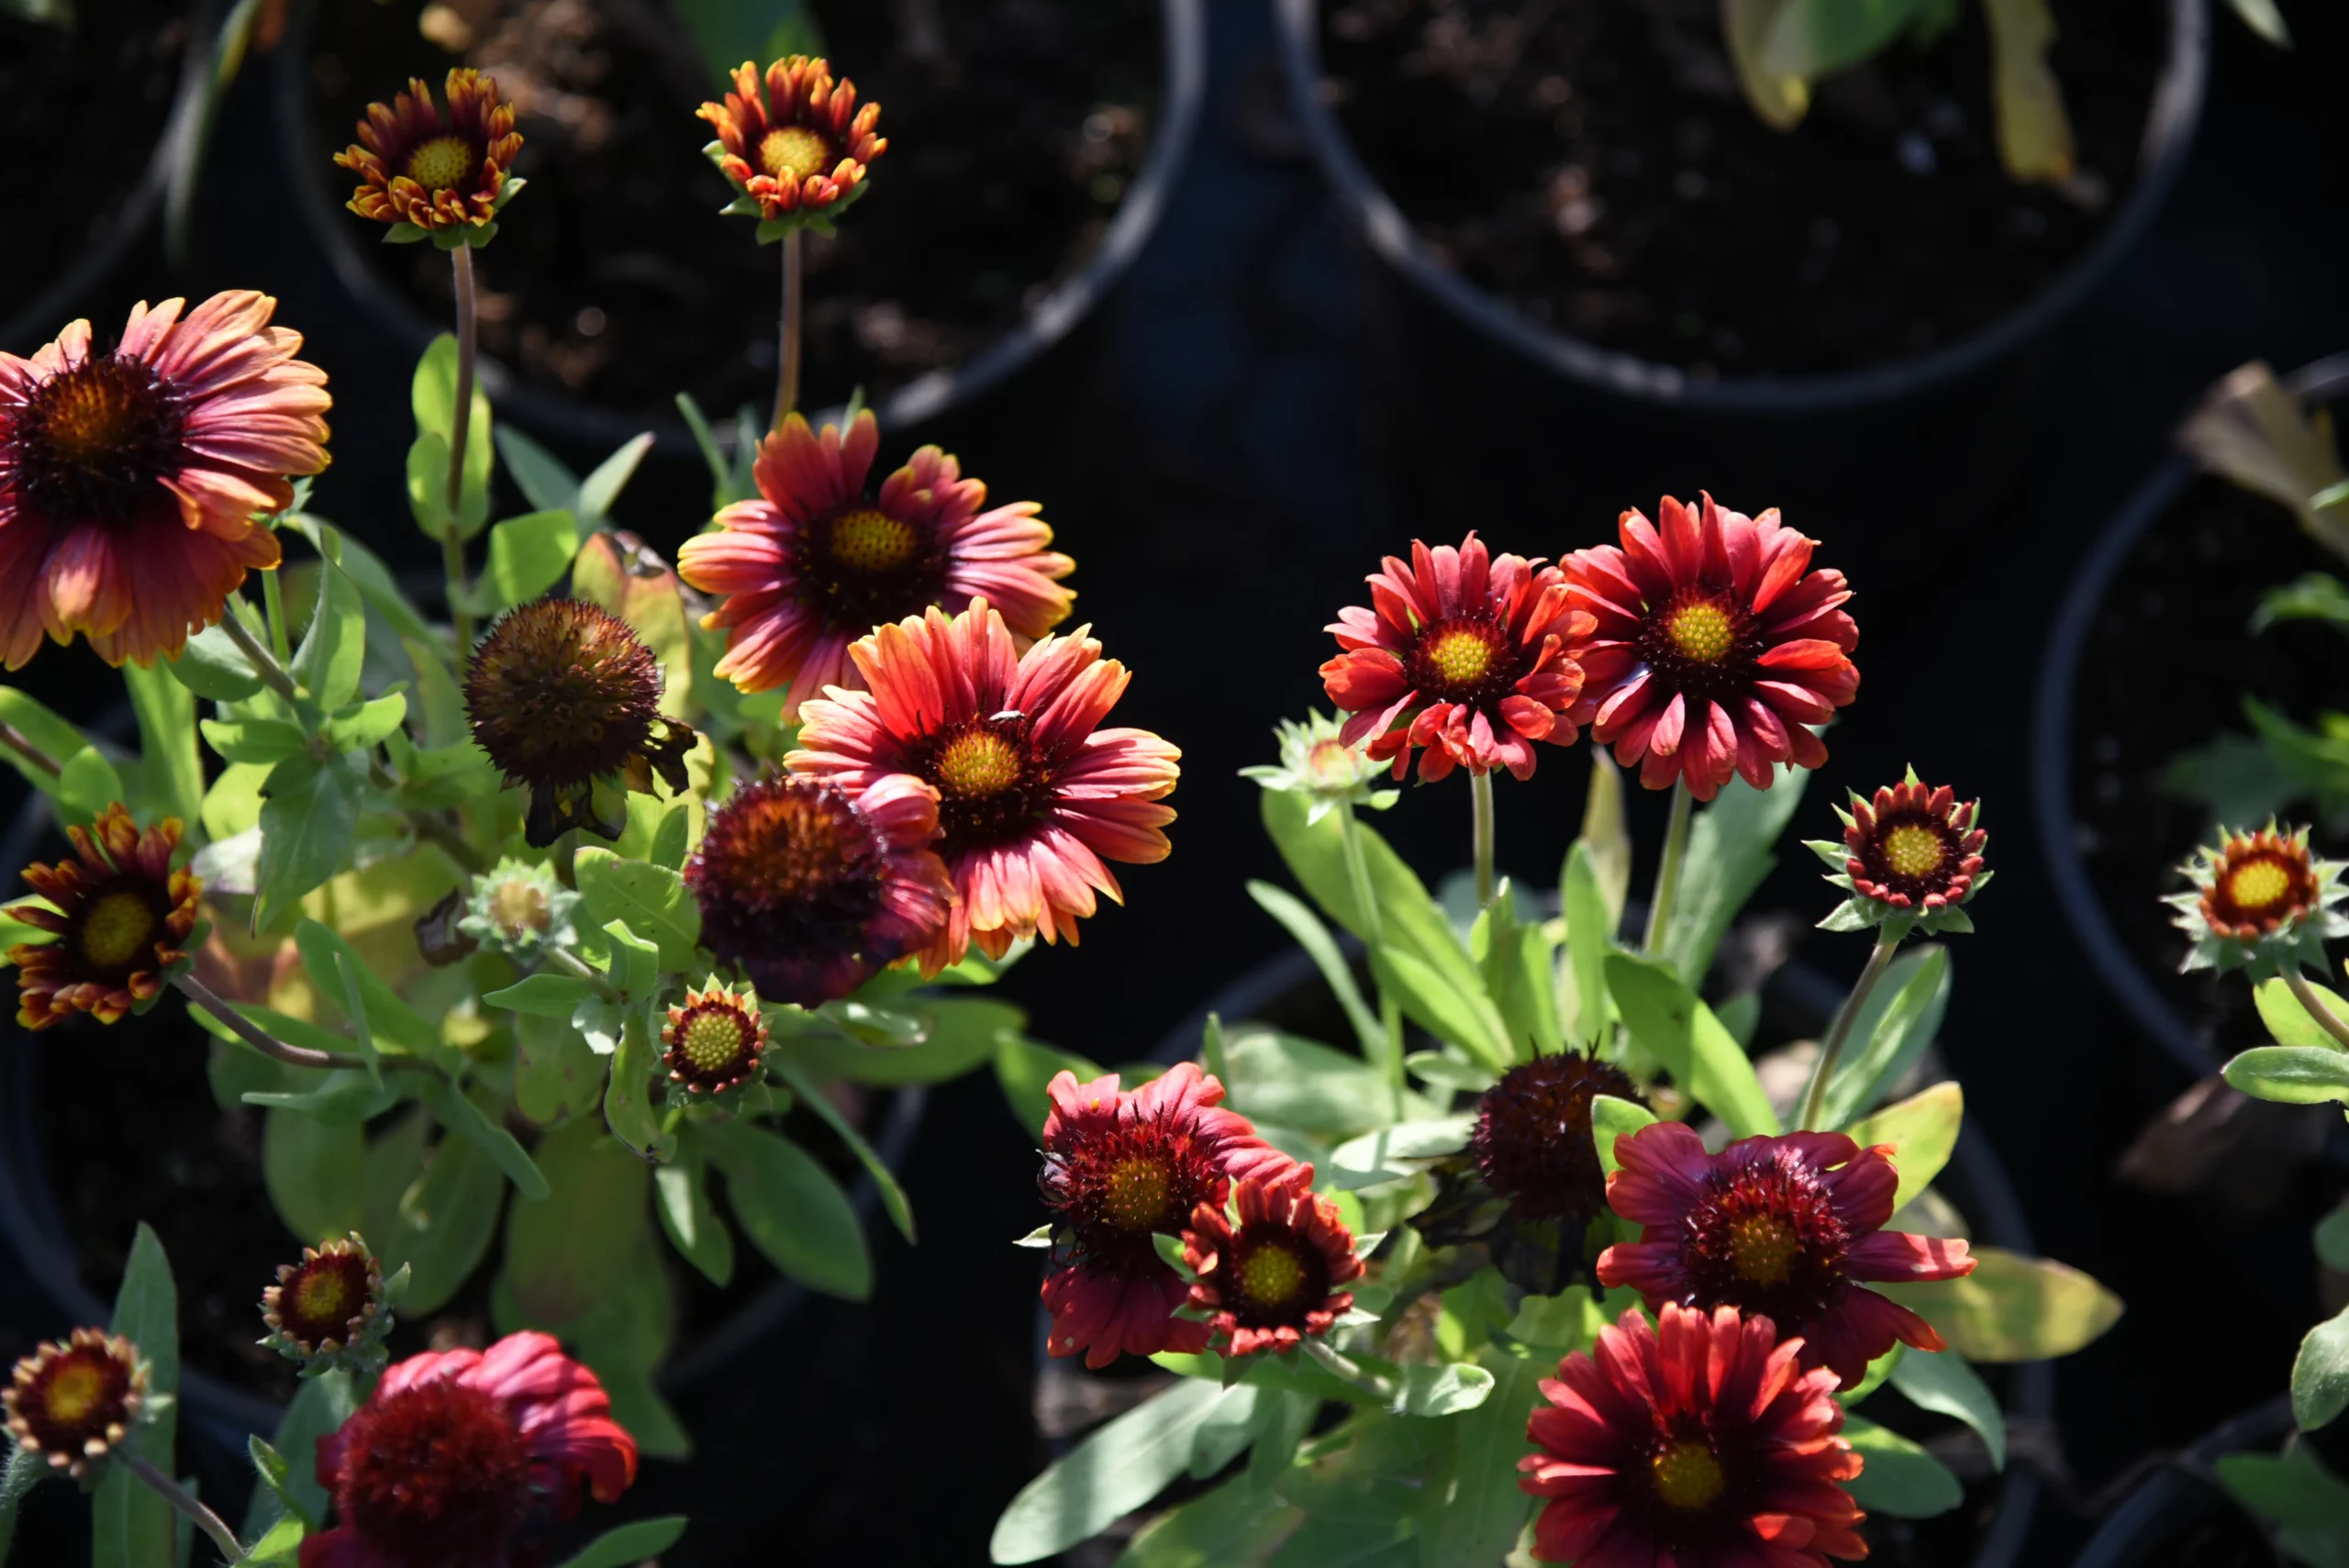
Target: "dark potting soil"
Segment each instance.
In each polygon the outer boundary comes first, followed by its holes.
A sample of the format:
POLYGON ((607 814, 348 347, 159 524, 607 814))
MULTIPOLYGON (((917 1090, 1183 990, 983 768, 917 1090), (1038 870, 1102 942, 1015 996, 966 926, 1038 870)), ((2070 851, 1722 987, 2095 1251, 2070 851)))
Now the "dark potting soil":
MULTIPOLYGON (((313 41, 311 108, 319 173, 346 200, 350 180, 330 163, 371 99, 387 100, 410 74, 438 85, 452 63, 487 69, 517 105, 525 145, 516 170, 530 183, 507 210, 495 242, 478 254, 482 343, 527 381, 620 412, 673 419, 676 393, 689 391, 713 417, 749 402, 764 413, 774 395, 781 247, 755 243, 752 220, 718 214, 733 192, 699 150, 715 134, 694 110, 719 93, 680 31, 648 0, 475 0, 452 11, 476 22, 455 56, 418 34, 419 0, 320 6, 313 41)), ((872 400, 927 373, 963 364, 994 342, 1090 253, 1148 150, 1162 54, 1158 6, 1152 0, 902 0, 891 5, 819 5, 830 60, 882 113, 878 129, 890 142, 835 239, 807 239, 802 403, 829 407, 861 386, 872 400)), ((380 262, 424 311, 446 317, 452 301, 448 258, 424 245, 383 250, 380 262)))
MULTIPOLYGON (((0 318, 78 266, 119 225, 141 221, 147 215, 129 211, 129 197, 147 173, 173 106, 190 29, 188 0, 103 0, 80 6, 80 22, 71 28, 39 24, 0 13, 0 145, 18 150, 8 170, 13 202, 19 212, 44 214, 42 220, 20 225, 0 254, 0 318)), ((61 322, 35 324, 35 331, 50 336, 61 322)))
MULTIPOLYGON (((2169 1001, 2221 1058, 2268 1040, 2242 977, 2176 973, 2188 944, 2160 897, 2186 886, 2176 869, 2211 831, 2204 805, 2174 793, 2162 780, 2173 759, 2225 733, 2250 734, 2241 701, 2253 695, 2307 726, 2326 709, 2349 709, 2349 653, 2338 632, 2314 622, 2286 623, 2253 638, 2247 625, 2263 594, 2308 572, 2343 573, 2345 564, 2303 534, 2286 509, 2214 477, 2195 478, 2142 537, 2108 589, 2087 636, 2075 682, 2072 749, 2074 821, 2084 865, 2121 940, 2169 1001)), ((2345 844, 2319 827, 2318 848, 2337 856, 2345 844)))
POLYGON ((1967 336, 2026 303, 2092 244, 2134 181, 2154 83, 2165 53, 2167 7, 2143 0, 2066 0, 2052 59, 2076 135, 2076 177, 2063 191, 2009 180, 1997 156, 1986 24, 1980 7, 1961 7, 1955 30, 1927 47, 1901 41, 1868 62, 1816 84, 1809 117, 1790 133, 1770 129, 1742 98, 1724 47, 1719 0, 1330 0, 1322 12, 1321 54, 1341 123, 1375 177, 1455 269, 1531 321, 1570 337, 1714 379, 1846 371, 1915 355, 1967 336))

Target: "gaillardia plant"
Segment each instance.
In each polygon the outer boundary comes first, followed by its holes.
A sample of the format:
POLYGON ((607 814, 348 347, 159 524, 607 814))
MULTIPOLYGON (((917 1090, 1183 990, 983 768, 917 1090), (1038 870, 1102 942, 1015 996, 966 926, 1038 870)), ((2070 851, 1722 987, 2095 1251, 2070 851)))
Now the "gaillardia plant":
POLYGON ((696 111, 718 134, 703 150, 739 193, 726 211, 760 217, 759 238, 763 243, 806 225, 828 231, 833 219, 865 193, 868 166, 889 147, 886 139, 874 134, 882 108, 876 102, 858 106, 854 83, 833 76, 827 61, 795 54, 774 61, 763 72, 747 60, 738 68, 723 102, 707 102, 696 111))

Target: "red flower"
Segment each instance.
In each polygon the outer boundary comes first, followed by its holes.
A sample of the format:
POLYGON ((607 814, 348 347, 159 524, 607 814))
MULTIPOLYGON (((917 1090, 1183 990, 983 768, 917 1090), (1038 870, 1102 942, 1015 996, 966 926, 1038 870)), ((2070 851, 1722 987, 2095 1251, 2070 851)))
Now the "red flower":
POLYGON ((1208 1343, 1208 1325, 1174 1318, 1189 1288, 1155 1251, 1153 1234, 1179 1235, 1199 1204, 1222 1204, 1232 1178, 1285 1169, 1289 1160, 1262 1141, 1244 1117, 1218 1107, 1226 1091, 1217 1079, 1186 1062, 1149 1083, 1121 1093, 1116 1073, 1083 1084, 1064 1071, 1047 1084, 1052 1108, 1041 1133, 1045 1163, 1039 1183, 1061 1234, 1060 1250, 1041 1294, 1054 1320, 1047 1349, 1056 1357, 1085 1353, 1088 1366, 1106 1366, 1121 1352, 1148 1355, 1169 1350, 1195 1352, 1208 1343))
POLYGON ((1364 1273, 1351 1233, 1332 1201, 1311 1191, 1312 1165, 1290 1163, 1269 1173, 1236 1178, 1230 1200, 1239 1218, 1235 1227, 1221 1203, 1200 1203, 1183 1238, 1186 1262, 1197 1276, 1190 1290, 1189 1305, 1212 1314, 1207 1327, 1227 1357, 1295 1350, 1307 1336, 1323 1335, 1353 1306, 1353 1295, 1339 1288, 1364 1273))
POLYGON ((1965 1241, 1885 1231, 1898 1183, 1888 1145, 1864 1149, 1842 1133, 1802 1132, 1742 1139, 1712 1156, 1691 1128, 1665 1121, 1617 1140, 1620 1169, 1609 1178, 1608 1201, 1619 1218, 1645 1227, 1640 1242, 1613 1245, 1598 1260, 1601 1284, 1638 1289, 1653 1311, 1674 1302, 1706 1309, 1725 1306, 1768 1318, 1804 1341, 1804 1365, 1827 1365, 1846 1386, 1858 1384, 1871 1362, 1899 1340, 1922 1351, 1941 1351, 1944 1341, 1921 1317, 1854 1282, 1944 1280, 1970 1274, 1976 1266, 1965 1241))
POLYGON ((1572 743, 1578 732, 1570 713, 1585 674, 1568 648, 1593 629, 1592 617, 1571 607, 1559 569, 1510 554, 1493 559, 1473 531, 1458 549, 1413 541, 1411 564, 1387 556, 1380 573, 1369 578, 1374 607, 1348 606, 1330 628, 1343 651, 1319 668, 1327 693, 1340 708, 1352 713, 1341 734, 1347 745, 1371 736, 1366 751, 1375 762, 1392 759, 1394 777, 1404 776, 1413 747, 1425 747, 1419 771, 1423 781, 1439 781, 1458 765, 1481 774, 1500 764, 1520 780, 1532 774, 1537 758, 1531 742, 1572 743))
POLYGON ((1956 802, 1950 787, 1931 788, 1912 779, 1897 786, 1880 787, 1871 802, 1855 797, 1844 838, 1850 854, 1844 868, 1855 893, 1898 909, 1936 910, 1965 904, 1983 868, 1987 832, 1974 826, 1979 801, 1956 802))
POLYGON ((921 955, 926 976, 961 960, 973 943, 995 958, 1024 936, 1078 941, 1077 919, 1096 914, 1096 890, 1121 902, 1122 893, 1104 860, 1150 864, 1170 852, 1163 828, 1175 813, 1161 803, 1177 783, 1179 751, 1148 730, 1097 728, 1123 693, 1130 674, 1085 632, 1045 638, 1019 654, 1003 617, 981 597, 951 619, 938 608, 876 629, 849 651, 870 690, 840 690, 803 709, 802 748, 785 758, 790 770, 861 792, 892 777, 910 776, 939 795, 937 844, 960 895, 947 925, 921 955))
POLYGON ((1666 788, 1678 774, 1698 800, 1710 800, 1735 771, 1756 788, 1768 787, 1774 762, 1816 768, 1827 759, 1826 747, 1804 726, 1821 724, 1855 695, 1860 675, 1847 656, 1858 639, 1854 620, 1838 607, 1851 596, 1841 571, 1806 572, 1815 542, 1784 527, 1775 507, 1755 517, 1720 508, 1706 495, 1697 513, 1667 495, 1661 503, 1662 534, 1635 508, 1620 517, 1621 547, 1601 546, 1575 552, 1564 564, 1572 606, 1597 617, 1596 636, 1574 648, 1586 680, 1573 715, 1626 766, 1642 760, 1641 781, 1648 788, 1666 788))
POLYGON ((1857 1560, 1868 1552, 1855 1528, 1865 1516, 1842 1485, 1861 1473, 1862 1461, 1839 1434, 1845 1418, 1830 1373, 1798 1370, 1801 1340, 1779 1338, 1771 1321, 1723 1306, 1711 1314, 1666 1304, 1653 1329, 1635 1307, 1600 1333, 1595 1354, 1572 1353, 1540 1387, 1549 1405, 1534 1408, 1527 1436, 1542 1451, 1520 1460, 1523 1490, 1547 1499, 1535 1524, 1535 1558, 1598 1568, 1826 1568, 1829 1558, 1857 1560))
POLYGON ((361 217, 390 225, 405 222, 421 229, 486 229, 511 192, 507 182, 524 139, 515 131, 515 106, 500 97, 495 80, 470 68, 451 69, 444 83, 449 110, 445 121, 426 82, 413 78, 391 106, 371 103, 357 128, 358 142, 334 156, 334 162, 358 174, 362 182, 346 206, 361 217))
POLYGON ((0 910, 12 919, 50 933, 48 940, 14 944, 6 956, 18 968, 19 1025, 29 1029, 43 1029, 82 1012, 110 1025, 161 994, 168 970, 188 956, 183 948, 196 922, 202 883, 190 870, 171 865, 182 834, 182 822, 172 817, 142 831, 124 806, 112 803, 87 827, 68 828, 76 857, 52 864, 23 867, 22 877, 47 903, 26 903, 0 910))
POLYGON ((879 444, 876 417, 865 410, 843 430, 829 424, 817 433, 796 413, 764 440, 753 472, 762 497, 728 506, 716 518, 718 530, 688 539, 679 550, 678 573, 693 587, 725 598, 702 624, 729 629, 729 648, 715 669, 748 693, 788 685, 785 720, 830 684, 863 685, 848 657, 848 646, 874 628, 940 605, 952 615, 984 595, 1021 638, 1040 638, 1069 615, 1073 595, 1057 582, 1074 569, 1070 557, 1045 550, 1053 536, 1032 501, 985 509, 985 485, 962 475, 956 460, 935 446, 922 447, 868 499, 864 486, 879 444))
POLYGON ((638 1455, 634 1440, 610 1416, 608 1398, 593 1372, 569 1357, 543 1332, 508 1335, 486 1350, 420 1354, 392 1365, 362 1408, 317 1445, 317 1480, 332 1496, 339 1523, 300 1543, 299 1568, 507 1568, 522 1560, 522 1539, 534 1521, 574 1514, 583 1478, 598 1501, 614 1502, 634 1480, 638 1455))
POLYGON ((297 358, 302 335, 269 323, 277 303, 268 295, 242 290, 217 295, 183 316, 184 299, 135 306, 114 350, 94 354, 90 323, 79 319, 27 361, 0 351, 0 662, 12 671, 30 660, 44 632, 62 645, 79 631, 108 663, 151 666, 158 655, 178 656, 190 634, 216 623, 250 569, 276 567, 282 557, 277 538, 257 516, 282 511, 294 498, 286 475, 315 475, 327 468, 326 373, 297 358))
POLYGON ((709 150, 720 170, 767 220, 842 207, 863 195, 868 166, 888 148, 886 139, 874 134, 881 107, 873 102, 857 110, 855 86, 844 78, 835 83, 826 61, 794 54, 773 62, 763 74, 752 61, 744 61, 733 74, 733 91, 721 102, 705 102, 696 113, 715 127, 718 139, 709 150))

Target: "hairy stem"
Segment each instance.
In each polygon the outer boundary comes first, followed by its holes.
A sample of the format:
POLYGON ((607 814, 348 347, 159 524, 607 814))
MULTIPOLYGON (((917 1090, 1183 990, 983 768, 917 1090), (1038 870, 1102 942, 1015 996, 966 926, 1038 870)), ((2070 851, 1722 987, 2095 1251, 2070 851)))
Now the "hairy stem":
POLYGON ((222 630, 245 656, 256 675, 273 691, 290 705, 298 699, 297 688, 285 662, 259 639, 239 616, 240 601, 232 599, 218 623, 222 630))
POLYGON ((61 776, 61 765, 39 748, 21 732, 4 721, 0 721, 0 743, 17 753, 37 769, 53 777, 61 776))
POLYGON ((1864 971, 1834 1018, 1820 1049, 1802 1102, 1797 1126, 1798 1129, 1819 1130, 1830 1084, 1858 1014, 1891 960, 1899 943, 1899 935, 1890 932, 1881 933, 1864 971))
POLYGON ((446 495, 449 520, 442 539, 445 578, 460 665, 472 650, 475 631, 472 612, 465 606, 468 595, 465 556, 461 517, 476 358, 476 295, 471 247, 461 244, 451 250, 456 301, 457 376, 451 439, 451 459, 446 495))
POLYGON ((246 1549, 218 1515, 136 1452, 120 1451, 117 1455, 138 1479, 164 1498, 172 1507, 203 1530, 224 1554, 224 1561, 231 1564, 245 1561, 246 1549))
POLYGON ((1684 775, 1675 784, 1666 836, 1650 902, 1648 924, 1642 951, 1652 955, 1659 952, 1669 930, 1687 845, 1694 800, 1684 775))
POLYGON ((782 240, 782 291, 778 356, 778 384, 772 428, 780 432, 787 417, 797 406, 801 363, 803 272, 802 234, 795 228, 782 240))
POLYGON ((2345 1049, 2349 1049, 2349 1024, 2335 1014, 2295 964, 2283 972, 2287 984, 2304 1010, 2329 1034, 2345 1049))

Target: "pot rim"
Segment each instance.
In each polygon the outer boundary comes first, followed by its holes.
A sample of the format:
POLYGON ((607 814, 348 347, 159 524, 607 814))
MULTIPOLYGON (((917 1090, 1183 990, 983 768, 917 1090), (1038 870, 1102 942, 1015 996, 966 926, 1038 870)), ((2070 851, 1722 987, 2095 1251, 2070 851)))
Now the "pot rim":
MULTIPOLYGON (((2105 985, 2142 1029, 2189 1076, 2200 1079, 2219 1070, 2224 1061, 2169 1003, 2116 931, 2082 861, 2072 802, 2075 691, 2087 633, 2096 610, 2142 537, 2161 518, 2198 469, 2184 453, 2173 453, 2154 468, 2105 528, 2076 570, 2054 618, 2042 661, 2033 719, 2032 776, 2042 853, 2069 918, 2067 923, 2105 985)), ((2282 379, 2297 395, 2331 398, 2349 392, 2349 352, 2313 361, 2282 379)))
MULTIPOLYGON (((974 401, 1056 345, 1093 311, 1145 248, 1167 207, 1201 116, 1208 70, 1205 0, 1159 0, 1163 35, 1162 106, 1148 154, 1089 258, 1006 333, 965 365, 927 373, 872 405, 882 429, 893 433, 914 428, 974 401)), ((416 354, 446 330, 374 269, 307 153, 307 43, 316 0, 304 0, 291 19, 274 64, 275 112, 300 214, 344 291, 416 354)), ((692 431, 675 416, 639 418, 530 384, 485 352, 479 361, 484 390, 525 428, 590 446, 613 447, 650 430, 657 451, 677 457, 699 451, 692 431)), ((815 414, 816 422, 840 419, 841 408, 815 414)))
POLYGON ((1925 353, 1845 372, 1700 380, 1680 368, 1600 347, 1530 321, 1448 266, 1369 172, 1319 92, 1318 0, 1275 0, 1275 40, 1293 116, 1355 235, 1390 269, 1458 318, 1520 356, 1571 382, 1632 401, 1709 412, 1787 417, 1820 414, 1911 397, 1988 366, 2053 327, 2111 272, 2146 230, 2186 161, 2201 112, 2209 69, 2209 15, 2206 0, 2168 0, 2168 54, 2154 86, 2140 154, 2140 175, 2096 241, 2050 284, 2021 306, 1973 333, 1925 353))
POLYGON ((2221 1495, 2207 1473, 2213 1462, 2224 1455, 2273 1445, 2294 1428, 2289 1395, 2279 1396, 2219 1425, 2131 1489, 2075 1559, 2073 1568, 2124 1568, 2139 1560, 2132 1551, 2147 1533, 2173 1529, 2183 1521, 2176 1516, 2221 1495))

